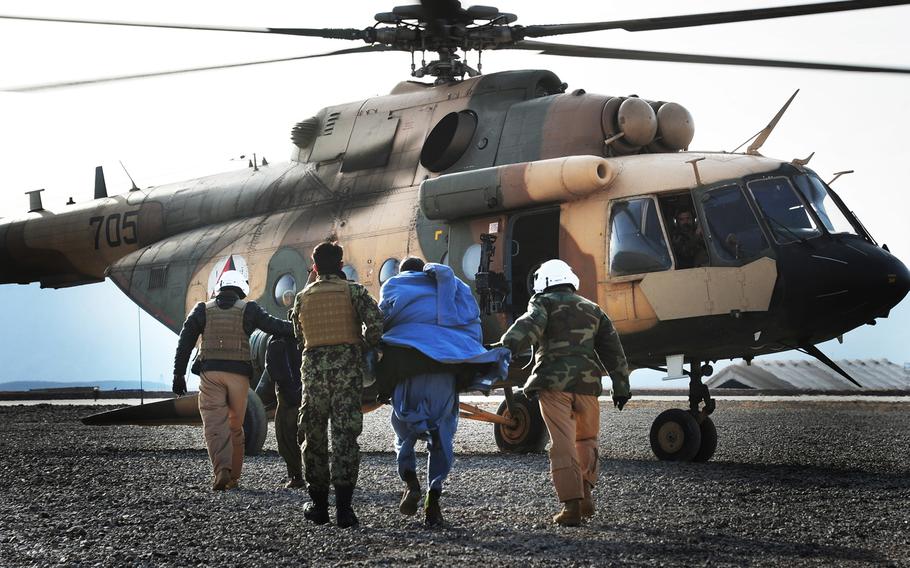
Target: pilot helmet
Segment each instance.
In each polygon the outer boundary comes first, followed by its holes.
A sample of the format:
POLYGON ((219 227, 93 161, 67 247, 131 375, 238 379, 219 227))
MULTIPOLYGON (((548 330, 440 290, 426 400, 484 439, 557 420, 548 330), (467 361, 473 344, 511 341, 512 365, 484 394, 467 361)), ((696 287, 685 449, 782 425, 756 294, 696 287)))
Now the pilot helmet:
POLYGON ((217 287, 218 291, 228 287, 233 287, 237 289, 241 292, 243 297, 246 297, 250 291, 248 282, 245 276, 240 272, 236 270, 228 270, 223 273, 219 279, 217 287))
POLYGON ((578 289, 580 282, 570 266, 562 260, 555 259, 544 262, 535 273, 533 286, 536 293, 542 292, 549 287, 564 284, 572 285, 575 290, 578 289))

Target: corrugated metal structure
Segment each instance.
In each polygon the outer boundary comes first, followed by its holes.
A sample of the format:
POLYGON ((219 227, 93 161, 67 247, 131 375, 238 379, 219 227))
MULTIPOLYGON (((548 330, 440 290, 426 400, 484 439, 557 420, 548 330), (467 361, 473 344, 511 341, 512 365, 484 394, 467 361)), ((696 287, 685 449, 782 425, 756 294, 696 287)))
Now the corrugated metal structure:
POLYGON ((910 391, 910 370, 905 366, 895 364, 886 359, 863 359, 859 360, 841 360, 835 362, 863 386, 862 390, 817 360, 776 360, 754 361, 750 366, 743 363, 727 366, 704 383, 713 389, 788 390, 837 391, 859 391, 863 390, 886 391, 910 391))

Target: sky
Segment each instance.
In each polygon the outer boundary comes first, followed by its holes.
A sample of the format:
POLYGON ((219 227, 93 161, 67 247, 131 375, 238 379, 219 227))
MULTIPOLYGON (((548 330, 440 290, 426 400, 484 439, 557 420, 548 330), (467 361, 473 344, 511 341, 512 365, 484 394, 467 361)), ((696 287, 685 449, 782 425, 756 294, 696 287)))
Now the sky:
MULTIPOLYGON (((142 188, 247 166, 237 157, 255 152, 273 162, 286 160, 291 153, 290 128, 325 106, 386 94, 399 81, 409 79, 410 57, 402 52, 342 56, 32 93, 0 93, 0 217, 18 217, 27 211, 25 191, 43 188, 44 208, 60 211, 69 197, 81 202, 92 197, 95 165, 103 165, 110 194, 125 192, 131 185, 120 165, 121 161, 142 188)), ((574 90, 679 102, 693 114, 695 126, 694 150, 732 150, 763 127, 797 88, 802 90, 762 150, 765 155, 788 160, 816 153, 809 165, 827 180, 837 171, 856 170, 833 185, 874 236, 905 262, 910 261, 910 202, 903 173, 910 158, 907 136, 910 131, 910 76, 581 59, 539 55, 521 51, 485 52, 483 72, 532 68, 552 70, 574 90)), ((138 309, 109 282, 63 290, 41 290, 36 286, 0 285, 0 380, 94 380, 136 378, 141 367, 144 380, 169 383, 177 336, 138 309)), ((364 44, 288 36, 132 28, 0 20, 0 88, 139 72, 312 54, 364 44)), ((543 41, 650 50, 910 67, 910 6, 656 32, 611 31, 550 38, 543 41)), ((0 1, 0 14, 236 26, 291 27, 368 27, 375 12, 390 10, 395 3, 345 1, 343 11, 329 9, 342 4, 296 2, 162 1, 141 6, 115 1, 0 1)), ((662 1, 630 3, 565 0, 558 3, 499 1, 499 9, 519 14, 518 25, 628 19, 678 14, 696 4, 662 1)), ((846 334, 843 346, 833 342, 820 346, 832 359, 886 357, 899 364, 909 360, 910 310, 907 299, 886 319, 846 334)), ((794 2, 698 1, 698 12, 754 8, 794 2)), ((632 387, 661 384, 654 374, 635 373, 632 387)), ((793 352, 776 357, 800 358, 793 352)))

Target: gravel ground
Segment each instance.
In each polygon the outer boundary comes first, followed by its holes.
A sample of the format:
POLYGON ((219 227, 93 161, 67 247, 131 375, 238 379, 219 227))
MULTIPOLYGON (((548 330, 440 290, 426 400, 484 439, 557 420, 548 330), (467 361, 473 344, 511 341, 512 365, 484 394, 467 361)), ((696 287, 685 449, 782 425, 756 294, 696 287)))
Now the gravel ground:
POLYGON ((386 409, 366 416, 360 486, 354 500, 362 526, 349 530, 309 525, 300 514, 307 497, 303 491, 279 489, 285 471, 271 432, 263 455, 248 458, 240 490, 211 493, 209 467, 199 427, 86 427, 77 418, 95 411, 90 407, 40 405, 0 407, 0 566, 54 565, 368 565, 642 565, 910 566, 910 404, 855 402, 720 402, 714 418, 721 438, 714 460, 706 464, 661 463, 652 458, 647 434, 653 417, 673 403, 635 401, 620 414, 605 405, 601 436, 602 468, 595 518, 579 529, 555 527, 548 518, 559 508, 549 481, 547 456, 498 454, 489 425, 463 420, 457 441, 458 458, 442 502, 448 527, 434 530, 423 528, 420 517, 406 518, 396 512, 399 492, 386 409))

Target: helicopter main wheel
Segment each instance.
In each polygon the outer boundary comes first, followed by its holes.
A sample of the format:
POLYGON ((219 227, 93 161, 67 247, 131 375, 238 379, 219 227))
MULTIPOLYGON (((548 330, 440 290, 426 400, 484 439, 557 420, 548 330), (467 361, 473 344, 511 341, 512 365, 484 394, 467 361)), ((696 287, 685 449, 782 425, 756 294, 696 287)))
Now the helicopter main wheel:
POLYGON ((692 459, 693 462, 705 462, 709 461, 716 451, 718 441, 716 428, 710 417, 705 416, 703 420, 699 425, 701 439, 698 451, 692 459))
POLYGON ((522 393, 515 393, 512 398, 512 412, 506 401, 501 402, 496 414, 504 417, 513 419, 517 422, 514 427, 498 424, 494 424, 494 439, 500 451, 512 453, 532 453, 541 452, 545 447, 548 437, 545 424, 543 420, 538 402, 530 400, 522 393))
POLYGON ((695 418, 690 412, 680 409, 670 409, 663 412, 654 420, 650 432, 650 442, 652 450, 657 458, 663 461, 692 461, 698 453, 701 446, 701 429, 695 418))
POLYGON ((248 392, 247 406, 243 424, 245 439, 244 451, 246 455, 257 455, 263 448, 268 430, 268 420, 264 404, 257 394, 250 388, 248 392))

